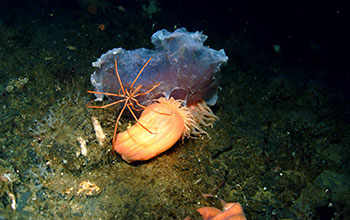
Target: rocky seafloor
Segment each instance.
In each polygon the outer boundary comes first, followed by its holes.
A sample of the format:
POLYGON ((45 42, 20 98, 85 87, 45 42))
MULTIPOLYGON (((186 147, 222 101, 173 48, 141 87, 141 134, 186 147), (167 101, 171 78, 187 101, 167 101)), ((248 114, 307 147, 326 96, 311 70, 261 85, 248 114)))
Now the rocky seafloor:
MULTIPOLYGON (((200 196, 204 193, 214 194, 228 202, 241 202, 248 219, 343 219, 350 214, 349 194, 350 190, 349 158, 350 154, 349 103, 344 95, 325 83, 329 71, 286 60, 281 53, 258 47, 254 41, 254 33, 244 31, 224 37, 211 36, 214 46, 224 48, 230 60, 222 70, 218 102, 212 109, 220 119, 208 131, 210 138, 190 139, 177 143, 168 151, 149 161, 129 164, 111 152, 111 144, 118 107, 114 106, 106 109, 87 109, 86 104, 95 97, 85 91, 93 89, 88 79, 93 70, 89 64, 108 49, 119 46, 134 48, 150 46, 148 42, 152 32, 152 22, 148 23, 145 29, 141 28, 142 18, 137 18, 134 25, 126 26, 118 21, 131 18, 115 6, 119 13, 109 24, 118 28, 120 33, 115 39, 115 34, 97 29, 104 17, 91 18, 89 13, 75 20, 73 13, 61 18, 59 13, 53 15, 54 22, 47 24, 45 19, 33 17, 30 23, 20 19, 15 24, 0 22, 0 34, 3 39, 0 43, 1 69, 0 90, 1 95, 0 130, 0 219, 183 219, 187 216, 197 219, 202 219, 195 209, 205 206, 220 207, 219 201, 200 196), (103 145, 98 144, 92 122, 92 115, 98 119, 107 137, 103 145), (79 137, 86 139, 87 155, 82 155, 79 137)), ((125 115, 121 121, 120 130, 135 122, 125 115)))

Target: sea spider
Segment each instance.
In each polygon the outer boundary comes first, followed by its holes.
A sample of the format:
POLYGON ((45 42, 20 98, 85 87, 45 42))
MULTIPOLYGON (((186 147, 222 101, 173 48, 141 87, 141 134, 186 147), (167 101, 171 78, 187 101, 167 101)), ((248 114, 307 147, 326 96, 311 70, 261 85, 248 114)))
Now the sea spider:
MULTIPOLYGON (((117 58, 115 61, 115 70, 120 87, 119 93, 113 93, 93 91, 88 91, 88 93, 100 94, 122 98, 122 99, 105 105, 99 106, 94 106, 87 104, 87 108, 105 108, 113 105, 119 103, 124 102, 124 104, 117 118, 117 119, 114 131, 113 139, 112 143, 116 142, 115 141, 118 125, 118 123, 125 109, 128 108, 130 112, 137 122, 142 127, 150 133, 154 135, 154 133, 141 124, 137 118, 133 110, 140 111, 147 107, 139 103, 137 97, 145 95, 152 91, 160 85, 160 83, 155 83, 149 86, 150 88, 146 92, 140 93, 139 92, 143 87, 141 84, 134 88, 134 85, 146 66, 152 60, 152 56, 143 66, 129 87, 128 86, 129 82, 123 85, 118 72, 117 63, 117 58), (141 108, 136 108, 137 105, 141 108)), ((159 113, 162 114, 164 113, 159 113)))

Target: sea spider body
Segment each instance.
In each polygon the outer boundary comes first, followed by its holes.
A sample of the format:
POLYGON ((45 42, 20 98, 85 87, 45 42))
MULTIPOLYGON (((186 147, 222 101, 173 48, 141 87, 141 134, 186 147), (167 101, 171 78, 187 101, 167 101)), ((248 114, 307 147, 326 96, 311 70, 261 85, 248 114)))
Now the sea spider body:
POLYGON ((143 96, 147 94, 156 88, 161 84, 159 83, 155 83, 151 85, 149 89, 144 92, 140 93, 140 90, 144 87, 141 85, 134 87, 137 80, 147 65, 152 60, 152 56, 143 66, 133 81, 128 87, 129 83, 123 84, 119 74, 117 65, 117 61, 115 58, 115 70, 119 85, 120 89, 118 93, 101 92, 95 91, 88 91, 88 93, 101 94, 109 96, 119 97, 120 99, 111 103, 104 105, 100 106, 96 106, 87 104, 87 108, 104 108, 120 103, 125 102, 117 118, 114 131, 113 140, 113 144, 115 141, 118 125, 118 123, 122 115, 126 108, 128 108, 130 112, 135 119, 140 125, 142 127, 150 133, 154 133, 148 129, 139 122, 134 112, 134 111, 141 111, 147 107, 141 104, 140 104, 137 98, 143 96))

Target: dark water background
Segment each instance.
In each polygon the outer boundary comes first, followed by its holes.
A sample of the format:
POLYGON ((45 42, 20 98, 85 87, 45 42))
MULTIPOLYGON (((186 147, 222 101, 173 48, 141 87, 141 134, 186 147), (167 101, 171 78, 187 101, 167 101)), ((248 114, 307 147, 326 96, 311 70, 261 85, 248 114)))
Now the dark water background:
MULTIPOLYGON (((241 202, 248 219, 346 219, 350 212, 350 200, 349 147, 350 143, 349 116, 349 93, 350 72, 348 56, 349 46, 349 11, 341 0, 324 3, 317 1, 233 1, 229 3, 218 1, 156 1, 154 14, 149 9, 150 1, 109 1, 105 0, 33 1, 1 1, 0 14, 0 105, 0 219, 183 219, 187 216, 201 220, 195 209, 205 206, 221 207, 217 200, 201 197, 202 193, 216 194, 228 202, 241 202), (117 107, 99 110, 86 108, 86 103, 94 97, 85 91, 93 89, 90 83, 91 63, 108 50, 117 47, 132 49, 143 47, 151 48, 150 36, 156 31, 165 28, 170 31, 183 26, 190 31, 202 31, 209 37, 205 44, 215 49, 224 49, 230 60, 221 72, 219 99, 213 110, 220 118, 208 132, 212 138, 184 140, 161 155, 147 162, 129 165, 110 152, 117 107), (97 117, 109 138, 102 147, 97 143, 90 116, 97 117), (80 147, 77 137, 83 137, 87 142, 88 156, 78 155, 80 147), (80 192, 81 184, 88 182, 98 189, 80 192), (98 29, 103 23, 105 30, 98 29)), ((123 117, 121 129, 133 122, 131 118, 123 117)))

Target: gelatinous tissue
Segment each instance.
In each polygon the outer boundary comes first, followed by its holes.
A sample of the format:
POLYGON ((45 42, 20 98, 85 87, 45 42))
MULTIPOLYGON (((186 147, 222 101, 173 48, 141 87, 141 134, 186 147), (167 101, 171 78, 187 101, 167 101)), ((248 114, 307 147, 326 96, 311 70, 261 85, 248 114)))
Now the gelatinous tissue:
MULTIPOLYGON (((200 32, 189 32, 184 28, 180 28, 171 33, 165 29, 158 31, 152 35, 151 39, 154 49, 141 48, 133 50, 126 50, 122 48, 116 48, 108 51, 92 64, 96 69, 91 76, 91 82, 97 92, 120 93, 120 88, 115 70, 115 59, 117 62, 118 72, 123 83, 126 87, 130 85, 148 59, 152 57, 151 61, 145 68, 140 76, 134 86, 142 85, 141 93, 146 91, 156 83, 161 83, 158 87, 146 95, 138 97, 140 103, 147 106, 155 99, 163 96, 167 98, 173 97, 176 99, 182 99, 186 105, 191 105, 204 100, 210 105, 214 105, 217 100, 217 95, 220 66, 226 63, 228 59, 223 49, 216 50, 203 45, 204 42, 208 37, 200 32)), ((96 94, 96 101, 102 101, 104 95, 96 94)), ((115 101, 119 97, 112 96, 108 96, 108 98, 115 101)))

